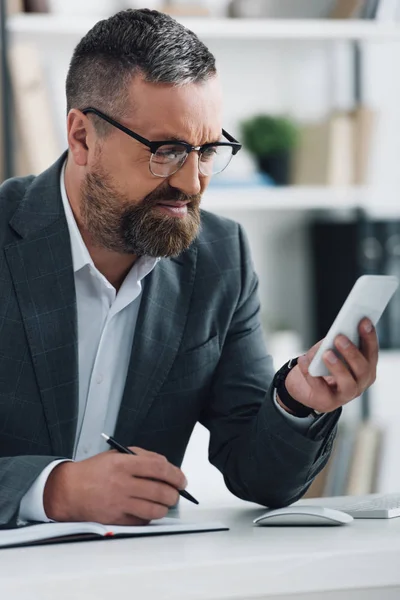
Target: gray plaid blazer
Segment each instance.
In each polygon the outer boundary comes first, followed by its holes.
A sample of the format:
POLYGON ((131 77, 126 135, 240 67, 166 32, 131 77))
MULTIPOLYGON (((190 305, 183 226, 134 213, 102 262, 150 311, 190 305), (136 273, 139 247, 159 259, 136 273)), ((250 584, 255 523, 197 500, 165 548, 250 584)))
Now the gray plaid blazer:
MULTIPOLYGON (((329 458, 338 414, 304 435, 294 430, 272 401, 270 386, 273 375, 272 361, 266 350, 259 318, 257 283, 244 233, 238 224, 203 211, 201 232, 190 248, 177 258, 161 260, 146 279, 115 436, 122 444, 135 445, 163 454, 174 464, 180 465, 194 426, 198 420, 210 430, 209 460, 222 472, 228 488, 239 497, 268 506, 280 506, 294 501, 302 495, 329 458)), ((75 288, 69 234, 61 200, 59 178, 65 154, 42 175, 7 180, 0 189, 0 526, 15 524, 21 499, 45 466, 56 458, 72 457, 78 412, 77 327, 75 288)))

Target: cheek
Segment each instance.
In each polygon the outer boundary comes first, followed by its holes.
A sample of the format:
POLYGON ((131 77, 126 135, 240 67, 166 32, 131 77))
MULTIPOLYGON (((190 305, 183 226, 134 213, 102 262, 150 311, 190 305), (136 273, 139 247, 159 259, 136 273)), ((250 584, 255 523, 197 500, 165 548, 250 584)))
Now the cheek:
POLYGON ((149 156, 128 144, 120 140, 116 140, 103 154, 102 159, 103 166, 105 170, 112 178, 117 189, 131 202, 139 202, 158 187, 164 183, 152 175, 149 169, 149 156))

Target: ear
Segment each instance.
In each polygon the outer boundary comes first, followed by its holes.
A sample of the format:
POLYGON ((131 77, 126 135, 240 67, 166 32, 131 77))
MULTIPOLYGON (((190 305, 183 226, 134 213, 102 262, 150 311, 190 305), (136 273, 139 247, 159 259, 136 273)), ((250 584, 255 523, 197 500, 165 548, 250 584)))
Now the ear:
POLYGON ((94 148, 96 136, 93 125, 87 117, 80 111, 72 108, 68 115, 67 122, 67 132, 69 149, 75 163, 79 166, 87 166, 90 148, 94 148))

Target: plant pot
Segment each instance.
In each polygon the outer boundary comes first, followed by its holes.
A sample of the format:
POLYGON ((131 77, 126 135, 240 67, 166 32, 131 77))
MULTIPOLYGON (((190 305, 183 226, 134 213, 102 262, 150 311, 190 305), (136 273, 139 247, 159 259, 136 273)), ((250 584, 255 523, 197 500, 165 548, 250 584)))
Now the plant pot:
POLYGON ((259 169, 271 177, 277 185, 288 185, 290 181, 291 171, 291 152, 284 152, 257 157, 257 161, 259 169))

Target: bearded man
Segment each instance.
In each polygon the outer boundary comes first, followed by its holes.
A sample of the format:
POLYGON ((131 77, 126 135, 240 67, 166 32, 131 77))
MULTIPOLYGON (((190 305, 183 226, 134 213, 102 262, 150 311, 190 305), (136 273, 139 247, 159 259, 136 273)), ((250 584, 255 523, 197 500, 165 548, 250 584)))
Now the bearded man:
POLYGON ((144 9, 123 11, 94 25, 75 48, 66 81, 68 150, 42 175, 7 180, 0 188, 0 524, 10 526, 29 521, 94 521, 110 524, 142 524, 165 516, 188 483, 180 468, 194 425, 200 421, 210 432, 209 460, 220 470, 230 491, 240 498, 274 508, 299 500, 328 460, 342 406, 358 396, 374 381, 378 354, 377 336, 369 321, 360 323, 361 349, 340 337, 335 341, 344 361, 331 352, 324 357, 331 376, 312 379, 306 368, 317 348, 280 369, 276 378, 260 325, 257 281, 244 232, 237 223, 200 210, 201 198, 211 178, 225 169, 242 146, 223 128, 221 85, 213 56, 196 35, 165 14, 144 9), (108 449, 102 431, 134 450, 135 457, 108 449))

